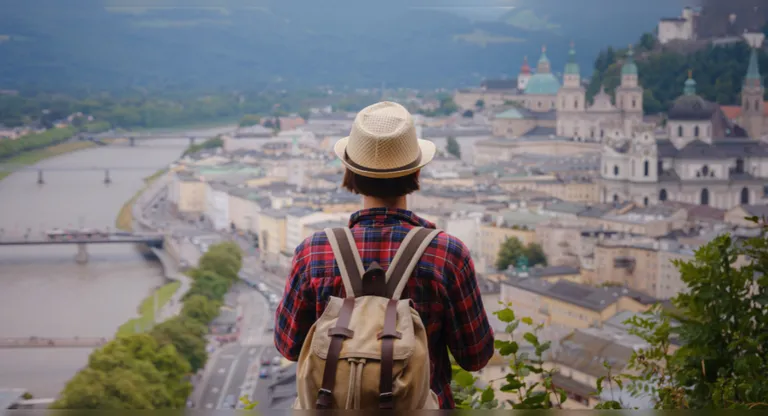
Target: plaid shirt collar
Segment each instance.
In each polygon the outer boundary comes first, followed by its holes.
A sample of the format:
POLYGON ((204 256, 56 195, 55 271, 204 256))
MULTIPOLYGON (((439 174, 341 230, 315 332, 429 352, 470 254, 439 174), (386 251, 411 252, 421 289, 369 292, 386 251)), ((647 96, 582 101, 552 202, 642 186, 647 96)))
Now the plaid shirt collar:
POLYGON ((392 208, 379 207, 377 208, 363 209, 352 214, 349 221, 349 229, 359 225, 365 227, 378 227, 399 225, 406 223, 413 226, 436 229, 435 224, 420 217, 411 211, 407 210, 392 208))

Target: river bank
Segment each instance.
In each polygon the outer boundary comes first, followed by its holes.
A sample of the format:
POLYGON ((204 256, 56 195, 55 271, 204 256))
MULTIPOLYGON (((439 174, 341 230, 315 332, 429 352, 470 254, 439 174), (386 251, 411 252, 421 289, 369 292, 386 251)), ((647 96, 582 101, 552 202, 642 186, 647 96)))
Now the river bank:
POLYGON ((133 209, 139 198, 151 185, 155 181, 161 177, 168 169, 162 169, 148 177, 144 178, 145 186, 140 190, 122 206, 116 218, 115 223, 115 228, 125 231, 133 231, 133 209))
MULTIPOLYGON (((44 148, 30 151, 8 159, 3 162, 9 164, 30 166, 46 159, 81 150, 91 148, 97 146, 93 142, 87 141, 72 141, 58 144, 44 148)), ((0 172, 0 180, 2 180, 14 172, 0 172)))

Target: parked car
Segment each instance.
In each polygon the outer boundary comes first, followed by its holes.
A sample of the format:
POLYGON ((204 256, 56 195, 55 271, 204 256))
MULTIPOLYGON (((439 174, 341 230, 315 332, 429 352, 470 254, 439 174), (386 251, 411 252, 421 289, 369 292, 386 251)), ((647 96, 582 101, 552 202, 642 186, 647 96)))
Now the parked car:
POLYGON ((272 361, 272 364, 275 366, 280 366, 282 362, 282 358, 278 356, 275 356, 272 361))
POLYGON ((258 285, 257 286, 259 291, 262 292, 262 293, 267 291, 267 288, 265 284, 263 283, 258 283, 258 285))
POLYGON ((259 373, 259 378, 264 379, 269 377, 269 372, 267 368, 262 368, 259 373))
POLYGON ((270 359, 266 357, 262 357, 261 361, 261 365, 264 366, 269 366, 271 364, 271 360, 270 359))

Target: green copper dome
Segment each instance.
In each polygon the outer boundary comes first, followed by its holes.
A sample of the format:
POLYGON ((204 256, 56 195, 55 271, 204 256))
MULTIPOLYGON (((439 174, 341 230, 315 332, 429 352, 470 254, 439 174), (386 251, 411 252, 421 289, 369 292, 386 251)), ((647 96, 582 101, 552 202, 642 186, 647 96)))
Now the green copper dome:
POLYGON ((580 71, 579 65, 576 61, 576 52, 572 44, 569 53, 569 57, 568 62, 565 67, 565 75, 579 75, 580 71))
POLYGON ((625 61, 622 68, 622 75, 638 75, 638 69, 636 64, 634 60, 634 54, 632 46, 630 45, 625 61))
POLYGON ((556 95, 561 87, 560 83, 556 77, 550 73, 534 74, 529 80, 525 90, 525 94, 530 95, 556 95))
POLYGON ((696 93, 696 85, 697 85, 695 81, 692 77, 692 73, 690 72, 689 72, 689 78, 685 81, 684 86, 684 94, 687 95, 695 95, 696 93))

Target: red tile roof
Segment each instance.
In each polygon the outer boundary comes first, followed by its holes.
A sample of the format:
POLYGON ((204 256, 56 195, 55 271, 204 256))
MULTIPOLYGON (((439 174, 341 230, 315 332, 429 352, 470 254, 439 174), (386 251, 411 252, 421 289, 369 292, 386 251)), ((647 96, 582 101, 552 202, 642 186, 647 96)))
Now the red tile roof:
MULTIPOLYGON (((737 119, 741 115, 742 111, 742 106, 720 106, 723 112, 729 120, 733 120, 737 119)), ((766 101, 764 105, 764 115, 768 118, 768 101, 766 101)))

